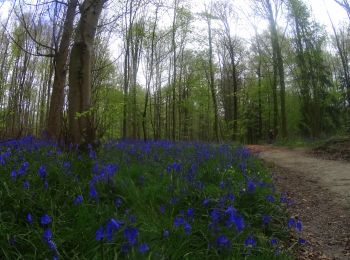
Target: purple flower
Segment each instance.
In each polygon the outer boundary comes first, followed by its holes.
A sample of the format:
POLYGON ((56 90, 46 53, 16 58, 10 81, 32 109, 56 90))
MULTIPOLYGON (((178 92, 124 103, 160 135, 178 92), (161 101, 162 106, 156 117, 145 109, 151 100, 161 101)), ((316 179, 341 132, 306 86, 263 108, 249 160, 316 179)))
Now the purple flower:
POLYGON ((162 215, 163 214, 164 215, 166 210, 166 206, 162 204, 162 205, 159 206, 159 209, 162 215))
POLYGON ((278 240, 275 238, 271 238, 270 242, 271 246, 276 246, 278 244, 278 240))
POLYGON ((256 188, 256 184, 252 181, 249 181, 247 185, 247 188, 248 192, 253 193, 254 192, 256 188))
POLYGON ((104 236, 104 227, 102 226, 96 231, 95 235, 95 239, 98 241, 99 241, 103 240, 104 236))
POLYGON ((219 183, 219 187, 222 189, 226 188, 225 187, 225 183, 226 182, 222 181, 219 183))
POLYGON ((271 216, 267 215, 264 215, 262 218, 263 224, 266 225, 271 221, 271 216))
POLYGON ((300 238, 299 237, 298 242, 300 245, 305 245, 306 244, 306 240, 302 238, 300 238))
POLYGON ((302 228, 302 223, 299 219, 296 223, 295 227, 297 231, 301 232, 302 228))
POLYGON ((46 225, 52 222, 52 221, 51 217, 47 214, 46 214, 42 216, 40 220, 40 222, 42 225, 46 225))
POLYGON ((275 198, 270 194, 266 196, 266 200, 272 203, 276 202, 275 201, 275 198))
POLYGON ((108 226, 113 230, 118 230, 120 229, 123 224, 124 226, 124 222, 117 220, 113 218, 111 218, 107 224, 107 226, 108 226))
POLYGON ((218 246, 229 247, 230 243, 230 240, 224 235, 220 235, 217 239, 216 241, 218 246))
POLYGON ((129 244, 133 246, 134 245, 136 244, 138 235, 139 232, 137 228, 131 227, 127 227, 126 229, 125 227, 124 233, 124 237, 127 239, 129 244))
POLYGON ((168 236, 169 238, 169 234, 170 234, 168 230, 163 230, 163 237, 167 238, 168 236))
POLYGON ((47 174, 46 170, 44 166, 40 166, 38 171, 39 175, 42 179, 45 179, 47 175, 47 174))
POLYGON ((23 183, 23 188, 27 190, 29 189, 30 185, 28 180, 25 180, 23 183))
POLYGON ((218 211, 219 210, 213 209, 210 213, 211 220, 214 222, 218 221, 220 217, 220 215, 218 211))
POLYGON ((44 184, 44 188, 47 190, 49 187, 49 185, 47 181, 45 179, 44 184))
POLYGON ((176 218, 175 216, 174 222, 175 223, 173 223, 175 227, 178 227, 185 224, 185 221, 183 217, 179 216, 177 216, 176 218))
POLYGON ((122 205, 123 201, 122 199, 118 197, 118 198, 115 199, 115 206, 118 208, 122 205))
POLYGON ((190 224, 189 223, 185 223, 184 226, 184 230, 186 235, 189 235, 191 232, 192 228, 190 224))
POLYGON ((187 211, 187 216, 190 218, 188 219, 193 219, 194 217, 194 210, 191 208, 190 207, 187 211))
POLYGON ((245 242, 245 246, 248 247, 255 247, 257 244, 256 240, 254 239, 252 235, 250 235, 246 238, 245 242))
POLYGON ((207 198, 205 198, 202 203, 205 207, 206 206, 209 204, 209 199, 207 198))
POLYGON ((294 218, 290 218, 288 222, 288 228, 291 228, 296 226, 296 222, 294 218))
POLYGON ((145 252, 149 251, 149 247, 147 243, 142 243, 139 247, 139 252, 142 253, 147 253, 145 252))
POLYGON ((31 213, 28 213, 26 217, 27 222, 32 223, 33 221, 33 219, 31 213))
POLYGON ((44 241, 45 240, 47 241, 51 239, 53 235, 51 229, 46 229, 43 234, 44 241))
POLYGON ((16 180, 17 176, 17 173, 14 169, 11 173, 11 176, 13 180, 16 180))
POLYGON ((74 200, 74 205, 78 205, 82 203, 83 201, 83 196, 82 195, 78 195, 74 200))
POLYGON ((91 199, 96 199, 98 196, 98 194, 94 186, 92 185, 90 185, 90 189, 89 194, 91 199))
POLYGON ((54 251, 57 251, 57 247, 55 243, 51 240, 48 240, 47 243, 50 249, 54 251))

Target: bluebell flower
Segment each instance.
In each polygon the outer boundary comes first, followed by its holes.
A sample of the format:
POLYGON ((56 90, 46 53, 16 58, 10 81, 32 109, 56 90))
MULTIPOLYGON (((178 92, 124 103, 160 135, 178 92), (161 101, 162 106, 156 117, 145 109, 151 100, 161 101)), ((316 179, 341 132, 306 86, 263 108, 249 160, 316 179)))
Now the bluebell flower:
POLYGON ((126 228, 125 228, 124 232, 124 236, 127 240, 129 244, 133 246, 134 245, 136 244, 138 235, 139 232, 137 228, 132 227, 128 227, 126 228))
POLYGON ((55 241, 49 240, 48 239, 47 243, 49 247, 52 251, 57 251, 57 247, 55 243, 53 242, 55 241))
POLYGON ((11 178, 14 180, 16 180, 17 176, 17 173, 14 169, 11 173, 11 178))
POLYGON ((267 225, 271 220, 271 216, 267 215, 265 215, 262 217, 262 221, 264 225, 267 225))
POLYGON ((163 214, 164 215, 166 210, 166 206, 162 204, 162 205, 159 206, 159 209, 162 215, 163 214))
POLYGON ((63 164, 63 167, 66 168, 70 168, 71 167, 71 163, 69 161, 65 161, 63 164))
POLYGON ((220 217, 220 212, 219 214, 218 210, 214 209, 212 211, 211 209, 210 216, 212 221, 214 222, 218 221, 220 217))
POLYGON ((46 225, 52 222, 52 221, 51 217, 47 214, 45 214, 41 217, 40 222, 42 225, 46 225))
POLYGON ((118 197, 118 198, 115 199, 115 206, 118 208, 123 204, 123 200, 122 199, 118 197))
POLYGON ((205 207, 206 206, 209 204, 210 200, 207 198, 205 198, 202 203, 205 207))
POLYGON ((170 233, 169 230, 165 230, 167 229, 163 230, 163 237, 167 238, 167 236, 168 238, 170 233))
POLYGON ((149 247, 147 243, 142 243, 139 247, 139 252, 141 253, 145 253, 149 251, 149 247))
POLYGON ((294 228, 296 226, 296 222, 294 218, 290 218, 288 222, 288 228, 294 228))
POLYGON ((78 205, 82 203, 83 201, 83 196, 82 195, 78 195, 74 200, 74 205, 78 205))
POLYGON ((95 235, 95 239, 98 241, 99 241, 103 240, 104 236, 104 227, 102 226, 96 231, 95 235))
POLYGON ((89 194, 91 199, 96 199, 98 196, 98 194, 94 186, 92 185, 90 185, 90 187, 89 194))
POLYGON ((246 238, 245 242, 245 246, 248 247, 255 247, 257 244, 256 240, 254 239, 252 235, 250 235, 246 238))
POLYGON ((296 223, 295 227, 297 231, 301 232, 302 230, 302 223, 299 219, 296 223))
POLYGON ((190 220, 193 220, 194 216, 194 210, 191 208, 190 207, 187 211, 187 215, 190 220))
POLYGON ((278 240, 275 238, 271 238, 270 242, 271 246, 276 246, 278 244, 278 240))
POLYGON ((272 203, 276 202, 275 201, 275 198, 270 194, 266 196, 266 200, 272 203))
POLYGON ((50 240, 51 239, 53 235, 51 229, 45 229, 43 235, 44 240, 50 240))
POLYGON ((176 197, 173 197, 170 202, 173 206, 174 205, 177 204, 178 200, 176 197))
POLYGON ((45 179, 47 175, 47 174, 46 170, 44 166, 40 166, 38 171, 39 175, 42 179, 45 179))
POLYGON ((189 223, 185 223, 184 226, 184 230, 186 235, 189 235, 191 232, 192 228, 190 224, 189 223))
POLYGON ((226 188, 225 187, 225 183, 226 182, 222 181, 219 183, 219 187, 222 189, 226 188))
POLYGON ((256 188, 256 184, 252 181, 248 181, 247 188, 248 192, 253 193, 254 192, 256 188))
POLYGON ((227 200, 230 201, 234 201, 235 198, 233 194, 232 193, 228 193, 226 196, 227 200))
POLYGON ((47 190, 49 187, 49 185, 47 181, 45 179, 44 184, 44 188, 47 190))
POLYGON ((225 211, 226 214, 231 215, 238 213, 237 212, 237 211, 233 206, 229 206, 225 211))
POLYGON ((302 238, 300 238, 299 237, 298 242, 300 245, 305 245, 306 244, 306 240, 302 238))
POLYGON ((23 188, 27 190, 29 189, 30 185, 28 180, 25 180, 23 183, 23 188))
POLYGON ((112 227, 110 228, 114 230, 119 230, 122 226, 123 224, 124 226, 124 222, 122 221, 117 220, 113 218, 111 218, 107 224, 107 226, 108 226, 112 227))
POLYGON ((234 215, 230 217, 230 221, 234 223, 236 228, 237 232, 241 232, 245 227, 244 219, 240 216, 236 214, 237 215, 234 215))
POLYGON ((27 222, 32 223, 33 221, 33 219, 31 213, 28 213, 26 217, 27 222))
POLYGON ((174 226, 177 227, 178 227, 185 224, 185 222, 184 218, 180 216, 176 216, 174 220, 174 226))
POLYGON ((216 242, 218 246, 227 247, 231 246, 230 245, 230 241, 225 235, 221 235, 217 238, 216 242))

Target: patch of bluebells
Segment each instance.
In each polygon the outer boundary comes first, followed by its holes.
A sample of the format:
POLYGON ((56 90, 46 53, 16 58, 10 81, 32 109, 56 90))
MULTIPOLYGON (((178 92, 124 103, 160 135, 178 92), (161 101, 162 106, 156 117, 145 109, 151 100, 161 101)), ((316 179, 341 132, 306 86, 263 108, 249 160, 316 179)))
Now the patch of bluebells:
MULTIPOLYGON (((40 205, 25 206, 22 222, 33 232, 39 228, 45 245, 55 259, 62 245, 54 243, 65 239, 56 239, 52 231, 60 230, 64 233, 80 225, 86 230, 77 230, 75 235, 82 233, 106 250, 114 250, 112 245, 118 245, 118 252, 125 254, 136 252, 140 254, 147 254, 153 250, 160 252, 159 244, 168 243, 178 239, 190 241, 200 234, 208 241, 206 248, 215 255, 238 250, 243 253, 259 254, 259 247, 263 246, 256 238, 265 236, 272 252, 283 251, 283 242, 280 236, 280 229, 302 232, 302 222, 293 218, 278 227, 275 214, 281 208, 281 204, 289 204, 285 194, 277 195, 267 179, 262 179, 248 150, 242 147, 235 149, 228 145, 213 145, 195 142, 139 141, 112 141, 105 144, 99 152, 89 145, 87 155, 81 152, 73 144, 66 155, 55 143, 28 137, 21 140, 6 141, 0 148, 0 165, 6 169, 6 178, 12 180, 11 184, 14 188, 18 184, 26 197, 35 199, 43 193, 40 205), (159 220, 158 234, 147 226, 147 218, 140 220, 138 215, 145 208, 153 213, 159 220), (156 183, 162 186, 162 196, 153 201, 143 201, 143 192, 156 183), (129 178, 140 191, 139 196, 143 204, 139 206, 123 188, 128 188, 129 178), (36 214, 46 209, 51 213, 57 206, 60 215, 60 222, 54 214, 54 225, 50 214, 36 214), (55 182, 54 178, 61 174, 68 188, 58 186, 60 181, 55 182), (60 204, 54 205, 56 198, 47 196, 52 192, 62 197, 60 204), (128 171, 135 166, 139 172, 131 176, 128 171), (76 216, 89 221, 86 225, 79 223, 76 216), (104 218, 112 213, 114 217, 104 218), (42 185, 48 190, 43 192, 42 185), (82 211, 87 216, 80 216, 82 211), (143 238, 151 237, 148 241, 143 238)), ((299 244, 306 244, 305 240, 299 238, 299 244)), ((10 238, 16 234, 8 234, 10 238)), ((99 257, 99 249, 95 256, 99 257)))

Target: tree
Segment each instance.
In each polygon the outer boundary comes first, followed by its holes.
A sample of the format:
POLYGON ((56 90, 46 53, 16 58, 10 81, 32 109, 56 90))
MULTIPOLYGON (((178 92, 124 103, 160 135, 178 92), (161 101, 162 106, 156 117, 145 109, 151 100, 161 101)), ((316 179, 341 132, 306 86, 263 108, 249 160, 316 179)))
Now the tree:
POLYGON ((70 48, 70 44, 74 28, 73 26, 76 10, 78 4, 78 0, 69 0, 64 23, 63 28, 62 36, 60 42, 58 50, 55 50, 55 55, 54 64, 55 70, 54 79, 49 112, 47 126, 48 136, 53 139, 58 139, 61 131, 63 118, 62 117, 64 101, 64 90, 66 81, 68 56, 70 48))
POLYGON ((273 51, 274 79, 273 87, 274 95, 273 93, 275 106, 274 113, 274 132, 277 133, 277 112, 276 108, 277 100, 277 89, 276 85, 278 76, 280 88, 280 97, 281 119, 281 127, 282 137, 285 138, 287 137, 287 121, 286 117, 285 96, 285 88, 284 65, 280 43, 277 28, 277 24, 276 17, 278 14, 278 10, 282 2, 279 0, 273 0, 274 8, 270 0, 256 0, 260 13, 268 20, 269 24, 269 28, 271 36, 271 43, 273 51))
POLYGON ((91 112, 91 69, 93 57, 93 45, 99 19, 104 4, 107 0, 85 0, 80 7, 81 16, 76 30, 74 42, 71 52, 69 67, 69 89, 68 100, 69 104, 68 115, 69 130, 71 141, 76 144, 87 143, 92 143, 95 138, 94 134, 91 128, 91 120, 90 116, 91 112))

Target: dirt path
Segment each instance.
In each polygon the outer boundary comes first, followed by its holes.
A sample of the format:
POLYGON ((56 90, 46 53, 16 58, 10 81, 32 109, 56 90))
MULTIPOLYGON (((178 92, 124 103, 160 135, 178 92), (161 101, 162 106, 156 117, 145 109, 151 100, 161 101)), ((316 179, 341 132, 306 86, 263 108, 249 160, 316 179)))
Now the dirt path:
POLYGON ((299 218, 303 221, 304 227, 304 236, 308 242, 307 246, 299 255, 299 259, 350 259, 350 163, 338 161, 327 160, 311 157, 305 150, 299 149, 291 149, 269 146, 248 146, 248 148, 254 152, 272 168, 275 184, 278 190, 286 193, 287 197, 293 202, 289 208, 290 214, 299 218))

